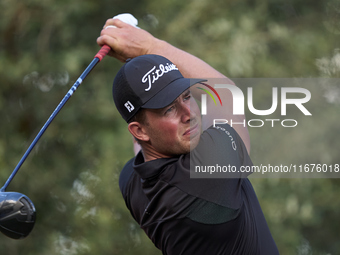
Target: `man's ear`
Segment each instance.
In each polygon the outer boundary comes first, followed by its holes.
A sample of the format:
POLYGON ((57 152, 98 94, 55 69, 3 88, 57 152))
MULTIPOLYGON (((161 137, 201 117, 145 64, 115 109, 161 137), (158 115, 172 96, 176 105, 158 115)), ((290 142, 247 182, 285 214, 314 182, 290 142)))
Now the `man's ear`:
POLYGON ((145 130, 143 126, 143 125, 138 122, 131 122, 130 124, 129 122, 128 128, 129 132, 138 140, 143 141, 149 141, 149 139, 150 139, 145 130))

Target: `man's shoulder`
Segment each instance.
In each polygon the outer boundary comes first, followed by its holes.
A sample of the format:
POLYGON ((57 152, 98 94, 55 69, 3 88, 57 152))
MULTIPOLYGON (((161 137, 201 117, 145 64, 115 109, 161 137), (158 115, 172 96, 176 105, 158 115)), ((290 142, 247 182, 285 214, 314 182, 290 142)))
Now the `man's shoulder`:
POLYGON ((202 133, 200 140, 200 145, 199 143, 198 149, 202 149, 206 152, 218 152, 227 153, 242 150, 241 145, 240 147, 241 140, 234 128, 227 124, 222 124, 216 125, 210 127, 202 133))
POLYGON ((222 136, 231 137, 235 137, 235 139, 239 139, 240 138, 235 129, 228 124, 214 124, 216 125, 212 125, 201 134, 204 135, 205 133, 210 135, 211 136, 215 137, 222 136))
POLYGON ((133 157, 126 163, 121 172, 119 178, 119 186, 121 191, 124 197, 124 194, 126 194, 126 188, 134 173, 133 163, 135 158, 136 157, 133 157))
MULTIPOLYGON (((209 172, 208 169, 218 166, 233 167, 233 169, 238 169, 242 166, 247 165, 252 165, 252 163, 245 146, 242 140, 234 128, 227 124, 218 124, 209 128, 202 133, 200 141, 198 145, 191 153, 191 163, 190 161, 191 168, 196 167, 190 172, 196 176, 196 170, 200 169, 209 176, 209 172)), ((235 178, 245 177, 248 175, 242 176, 239 171, 233 171, 237 174, 235 178)), ((224 173, 215 173, 215 178, 219 177, 223 178, 224 173)), ((202 177, 202 173, 199 171, 198 177, 202 177)), ((231 178, 229 174, 229 178, 231 178)))

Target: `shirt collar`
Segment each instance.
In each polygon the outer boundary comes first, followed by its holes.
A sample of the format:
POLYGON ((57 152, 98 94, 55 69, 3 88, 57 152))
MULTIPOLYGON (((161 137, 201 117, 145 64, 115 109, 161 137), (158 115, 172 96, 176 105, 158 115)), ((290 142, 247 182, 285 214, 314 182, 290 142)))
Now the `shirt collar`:
POLYGON ((166 158, 161 158, 145 162, 144 159, 142 152, 140 151, 136 156, 133 165, 134 170, 140 175, 142 179, 148 179, 156 176, 159 175, 166 166, 178 160, 178 157, 166 158))

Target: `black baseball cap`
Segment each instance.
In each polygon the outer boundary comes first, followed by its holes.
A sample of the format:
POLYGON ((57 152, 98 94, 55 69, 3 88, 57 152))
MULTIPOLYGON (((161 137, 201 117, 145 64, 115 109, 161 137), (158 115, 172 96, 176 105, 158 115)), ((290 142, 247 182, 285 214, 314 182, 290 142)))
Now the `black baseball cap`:
POLYGON ((163 108, 169 105, 183 93, 187 89, 194 84, 207 80, 199 79, 184 78, 176 66, 171 61, 164 57, 157 55, 149 54, 136 57, 124 64, 115 77, 113 84, 113 99, 118 110, 126 122, 129 122, 134 115, 142 108, 153 109, 158 109, 163 108))

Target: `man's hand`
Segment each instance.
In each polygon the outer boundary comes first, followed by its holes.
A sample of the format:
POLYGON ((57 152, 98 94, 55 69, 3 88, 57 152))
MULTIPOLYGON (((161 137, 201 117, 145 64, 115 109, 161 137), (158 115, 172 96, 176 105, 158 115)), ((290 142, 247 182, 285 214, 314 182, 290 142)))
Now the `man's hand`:
POLYGON ((140 55, 151 54, 153 49, 155 48, 159 40, 146 31, 125 23, 118 19, 108 19, 105 24, 102 31, 100 36, 97 40, 97 44, 100 46, 106 45, 110 46, 112 50, 109 53, 110 56, 114 57, 123 62, 125 62, 127 59, 136 57, 140 55))

